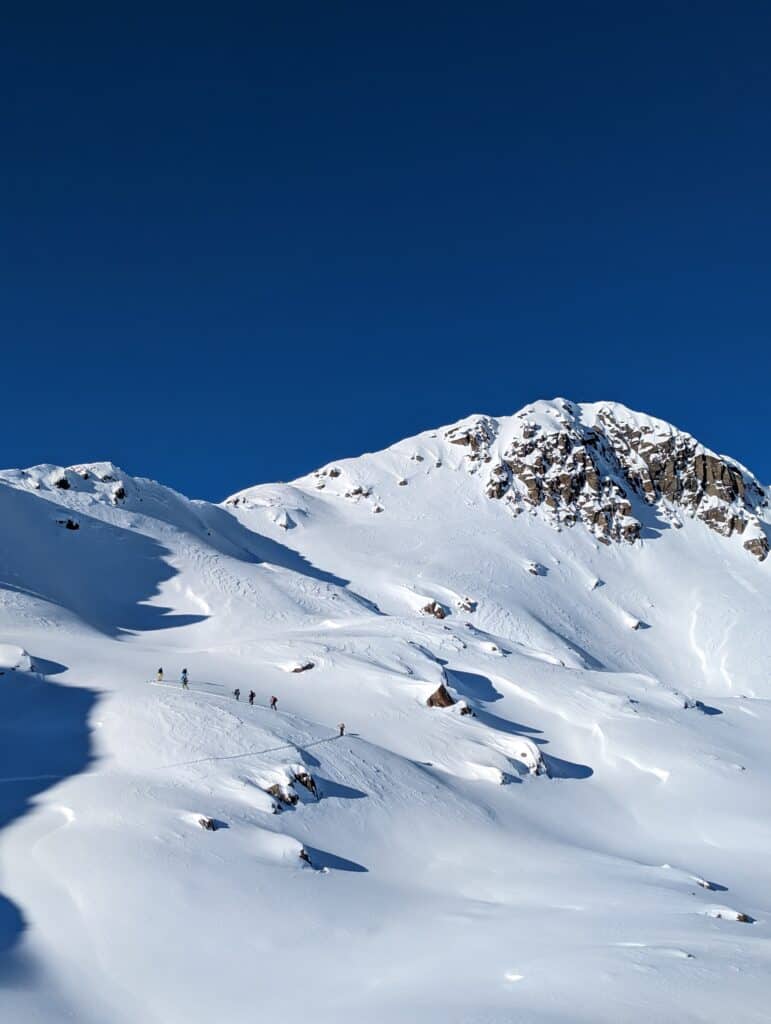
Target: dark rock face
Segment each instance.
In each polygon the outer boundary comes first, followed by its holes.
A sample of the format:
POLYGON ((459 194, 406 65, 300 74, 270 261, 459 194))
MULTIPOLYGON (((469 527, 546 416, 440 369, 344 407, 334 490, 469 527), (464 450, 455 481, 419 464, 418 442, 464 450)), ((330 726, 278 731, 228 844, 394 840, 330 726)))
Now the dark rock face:
POLYGON ((447 613, 445 608, 435 600, 427 603, 421 610, 423 614, 430 615, 440 620, 446 618, 447 613))
POLYGON ((428 707, 437 707, 444 708, 452 706, 456 703, 443 682, 429 697, 426 702, 428 707))
POLYGON ((309 791, 314 797, 318 798, 318 790, 316 782, 312 775, 309 772, 304 771, 300 772, 295 772, 293 776, 293 781, 301 785, 309 791))
POLYGON ((526 421, 519 436, 514 438, 492 470, 486 489, 489 497, 497 499, 505 498, 515 515, 529 507, 543 506, 555 525, 571 526, 580 521, 603 543, 614 541, 634 541, 640 536, 641 524, 632 515, 632 505, 613 465, 612 454, 602 440, 579 424, 566 421, 564 427, 556 432, 546 432, 536 423, 526 421))
POLYGON ((287 788, 282 786, 278 783, 274 783, 266 789, 267 793, 272 796, 282 804, 288 806, 295 806, 299 800, 298 794, 292 792, 287 788))
POLYGON ((642 525, 633 513, 633 499, 654 506, 677 527, 679 512, 698 519, 719 535, 747 534, 743 547, 762 561, 769 553, 769 543, 756 514, 767 502, 763 490, 751 476, 730 460, 709 452, 688 434, 616 407, 601 407, 590 424, 584 423, 582 408, 567 402, 545 403, 548 415, 531 417, 533 410, 523 411, 510 442, 497 445, 500 423, 485 416, 445 432, 448 442, 466 447, 469 472, 478 472, 482 463, 493 462, 484 487, 489 498, 504 501, 513 515, 537 509, 556 527, 568 527, 580 522, 602 543, 633 542, 640 537, 642 525))
POLYGON ((766 537, 756 537, 744 542, 743 547, 749 552, 757 557, 761 561, 765 559, 769 552, 769 544, 766 537))
MULTIPOLYGON (((757 483, 729 461, 704 450, 691 436, 674 430, 669 435, 655 434, 651 427, 619 423, 610 411, 599 414, 607 436, 613 445, 625 474, 637 491, 650 504, 664 499, 702 521, 717 533, 727 537, 735 533, 743 534, 749 525, 757 527, 756 510, 765 503, 765 496, 757 483)), ((768 553, 768 541, 758 529, 759 535, 744 543, 745 548, 762 560, 768 553)))
POLYGON ((496 435, 496 422, 489 417, 481 417, 469 427, 450 429, 445 436, 449 442, 456 445, 467 446, 469 450, 468 457, 471 461, 481 461, 488 462, 492 460, 489 451, 489 447, 496 435))

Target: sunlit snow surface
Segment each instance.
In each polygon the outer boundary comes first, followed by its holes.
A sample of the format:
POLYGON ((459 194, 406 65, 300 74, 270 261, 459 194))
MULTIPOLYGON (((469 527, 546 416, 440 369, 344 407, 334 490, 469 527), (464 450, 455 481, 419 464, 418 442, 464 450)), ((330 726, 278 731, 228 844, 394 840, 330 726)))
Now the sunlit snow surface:
POLYGON ((537 516, 510 517, 439 429, 370 456, 329 464, 338 474, 252 489, 216 508, 100 463, 65 472, 54 466, 0 475, 0 1017, 5 1022, 108 1024, 464 1022, 768 1021, 771 1002, 771 704, 771 567, 692 519, 675 530, 662 520, 634 545, 601 546, 581 525, 558 532, 537 516), (428 709, 425 701, 443 681, 458 704, 428 709), (293 780, 303 769, 315 779, 318 797, 293 780), (279 803, 270 787, 298 796, 295 805, 279 803), (442 620, 420 611, 432 601, 446 610, 442 620))

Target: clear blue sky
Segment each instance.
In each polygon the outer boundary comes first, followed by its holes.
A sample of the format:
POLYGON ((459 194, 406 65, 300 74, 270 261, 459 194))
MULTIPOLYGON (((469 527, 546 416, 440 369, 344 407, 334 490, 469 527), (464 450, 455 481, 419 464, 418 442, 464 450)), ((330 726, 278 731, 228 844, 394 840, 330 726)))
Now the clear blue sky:
POLYGON ((134 474, 156 477, 194 496, 217 499, 254 482, 294 477, 332 459, 369 450, 473 412, 507 413, 536 398, 614 399, 674 421, 771 480, 768 427, 771 311, 771 8, 766 4, 475 3, 298 3, 19 4, 5 10, 0 46, 3 107, 1 216, 2 466, 110 458, 134 474))

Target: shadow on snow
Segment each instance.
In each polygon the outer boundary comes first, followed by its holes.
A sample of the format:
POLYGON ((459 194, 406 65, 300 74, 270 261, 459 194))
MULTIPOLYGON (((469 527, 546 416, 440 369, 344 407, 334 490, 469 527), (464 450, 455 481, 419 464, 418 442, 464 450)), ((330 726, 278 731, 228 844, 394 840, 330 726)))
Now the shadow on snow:
POLYGON ((364 866, 355 862, 346 859, 335 854, 306 845, 305 847, 310 857, 311 862, 314 868, 361 873, 365 873, 369 870, 364 866))
MULTIPOLYGON (((48 682, 37 673, 7 671, 0 678, 0 830, 27 813, 38 795, 57 783, 86 769, 93 761, 89 716, 98 696, 96 692, 85 688, 56 685, 48 682)), ((0 893, 0 985, 22 979, 30 970, 15 950, 27 924, 21 910, 0 893)), ((41 659, 33 659, 38 670, 60 672, 66 667, 41 659)))
MULTIPOLYGON (((479 705, 500 700, 502 696, 489 679, 480 674, 446 668, 447 681, 472 707, 478 722, 487 727, 511 735, 526 736, 538 745, 550 778, 583 780, 593 776, 593 769, 589 766, 562 759, 550 753, 546 753, 542 748, 548 744, 549 740, 543 737, 542 730, 515 722, 492 713, 479 705)), ((514 777, 507 777, 506 782, 516 781, 514 777)))
POLYGON ((165 559, 173 553, 157 541, 134 530, 120 527, 51 501, 42 501, 38 495, 8 487, 3 489, 3 507, 7 546, 0 587, 50 602, 68 610, 99 631, 117 637, 126 632, 167 629, 202 621, 206 615, 172 614, 172 609, 146 603, 158 594, 161 584, 177 575, 177 570, 165 559), (65 530, 57 521, 73 518, 80 524, 77 531, 65 530))

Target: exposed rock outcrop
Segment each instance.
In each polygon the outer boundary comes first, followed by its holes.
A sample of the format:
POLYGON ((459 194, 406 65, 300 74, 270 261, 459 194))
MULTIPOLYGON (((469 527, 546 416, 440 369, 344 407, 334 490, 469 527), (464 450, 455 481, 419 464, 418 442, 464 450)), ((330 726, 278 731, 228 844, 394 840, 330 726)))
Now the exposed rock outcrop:
POLYGON ((453 706, 456 702, 443 682, 428 698, 426 702, 428 707, 434 707, 445 708, 453 706))
POLYGON ((305 770, 296 770, 293 774, 293 781, 301 785, 311 793, 314 797, 318 798, 318 789, 315 780, 311 774, 305 770))
POLYGON ((660 518, 675 527, 682 526, 682 514, 698 519, 721 536, 742 535, 744 548, 762 561, 769 553, 769 541, 756 513, 767 505, 766 495, 753 476, 732 460, 708 451, 691 436, 659 420, 637 415, 619 405, 578 406, 563 400, 536 403, 514 416, 514 430, 501 437, 502 423, 488 417, 476 417, 445 432, 446 441, 466 448, 469 472, 477 472, 481 463, 493 462, 484 486, 488 498, 504 502, 513 515, 536 510, 557 528, 583 524, 602 543, 637 541, 642 531, 640 515, 645 505, 654 505, 660 518))
POLYGON ((421 610, 423 614, 430 615, 440 620, 446 619, 447 611, 440 603, 435 600, 432 600, 425 605, 421 610))
POLYGON ((290 788, 277 782, 272 784, 266 788, 266 792, 277 800, 282 804, 286 806, 295 806, 299 800, 298 794, 292 792, 290 788))

